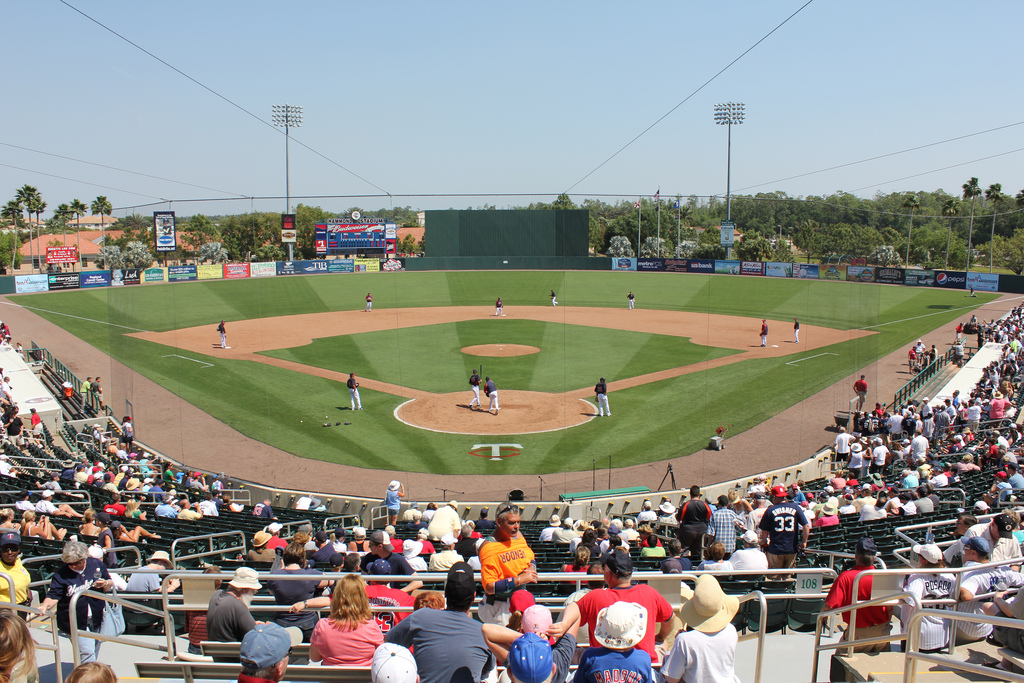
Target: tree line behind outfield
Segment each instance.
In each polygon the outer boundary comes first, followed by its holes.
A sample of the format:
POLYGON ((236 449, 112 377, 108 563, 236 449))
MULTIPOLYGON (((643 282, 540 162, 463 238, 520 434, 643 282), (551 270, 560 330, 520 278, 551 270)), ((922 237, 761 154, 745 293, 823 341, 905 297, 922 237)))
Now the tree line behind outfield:
MULTIPOLYGON (((903 265, 964 270, 970 241, 973 268, 987 268, 991 259, 994 268, 1019 274, 1024 270, 1024 193, 1004 194, 998 183, 985 188, 971 177, 958 197, 942 190, 881 194, 867 200, 842 191, 826 196, 790 197, 784 191, 733 196, 731 216, 743 238, 734 246, 733 257, 744 260, 825 261, 839 257, 865 258, 874 265, 903 265)), ((594 198, 577 203, 563 193, 554 202, 504 207, 530 209, 587 209, 590 213, 589 245, 593 253, 615 256, 637 255, 638 212, 641 225, 639 256, 653 257, 725 258, 725 250, 719 244, 719 223, 727 216, 724 198, 686 197, 642 198, 639 211, 633 198, 610 203, 594 198)), ((177 217, 180 250, 168 255, 171 260, 192 260, 202 245, 219 241, 230 261, 256 260, 267 261, 284 260, 286 252, 280 241, 281 217, 273 211, 233 215, 177 217)), ((295 258, 314 259, 313 225, 328 218, 349 216, 354 209, 405 227, 418 226, 413 206, 369 210, 356 206, 337 213, 300 203, 295 209, 298 234, 295 258)), ((115 220, 108 228, 125 232, 110 244, 124 248, 133 240, 152 245, 152 216, 136 214, 115 220)), ((55 234, 74 229, 74 216, 59 212, 42 231, 55 234)), ((406 236, 397 248, 401 254, 424 253, 425 241, 406 236)), ((475 210, 497 210, 497 206, 484 204, 475 210)), ((14 221, 13 211, 7 213, 7 223, 14 221)))

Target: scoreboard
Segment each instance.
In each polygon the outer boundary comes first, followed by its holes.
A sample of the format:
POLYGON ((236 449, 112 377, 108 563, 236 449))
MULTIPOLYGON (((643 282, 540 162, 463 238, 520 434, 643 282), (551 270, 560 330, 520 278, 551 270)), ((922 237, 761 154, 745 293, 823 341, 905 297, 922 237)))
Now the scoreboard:
POLYGON ((330 219, 326 222, 315 224, 314 237, 316 254, 323 255, 369 253, 394 254, 396 250, 397 225, 393 223, 375 222, 341 222, 336 219, 330 219))

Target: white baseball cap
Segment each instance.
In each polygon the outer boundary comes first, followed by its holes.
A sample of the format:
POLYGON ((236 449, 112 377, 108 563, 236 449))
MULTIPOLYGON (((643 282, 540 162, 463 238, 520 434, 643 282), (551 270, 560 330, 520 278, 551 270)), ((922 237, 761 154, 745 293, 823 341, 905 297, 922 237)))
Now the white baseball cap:
POLYGON ((371 683, 415 683, 418 676, 417 664, 412 654, 407 648, 391 643, 383 643, 374 652, 371 665, 371 683))

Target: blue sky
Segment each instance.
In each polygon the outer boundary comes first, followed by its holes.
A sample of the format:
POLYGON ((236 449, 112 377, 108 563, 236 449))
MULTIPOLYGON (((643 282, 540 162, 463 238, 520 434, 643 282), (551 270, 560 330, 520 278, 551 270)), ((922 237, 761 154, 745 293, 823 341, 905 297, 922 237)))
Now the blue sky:
MULTIPOLYGON (((1024 188, 1024 125, 828 172, 784 178, 1024 121, 1024 91, 1017 82, 1021 2, 814 1, 761 44, 599 170, 595 168, 803 5, 803 1, 665 2, 270 2, 233 0, 157 2, 67 0, 76 7, 268 123, 272 104, 302 104, 305 119, 294 138, 370 182, 362 180, 297 145, 291 145, 292 196, 393 194, 393 198, 293 199, 335 210, 395 205, 434 208, 525 204, 571 188, 574 199, 606 194, 725 195, 726 130, 713 124, 713 104, 730 100, 745 102, 748 120, 733 130, 732 191, 783 191, 795 196, 848 191, 854 194, 940 188, 956 193, 971 175, 1014 194, 1024 188)), ((35 0, 2 4, 0 144, 0 202, 26 182, 39 188, 51 211, 61 202, 107 195, 120 215, 159 199, 175 200, 137 211, 172 209, 184 215, 284 209, 284 199, 192 203, 186 199, 284 195, 284 136, 54 0, 35 0), (10 144, 193 184, 198 188, 49 157, 10 144)))

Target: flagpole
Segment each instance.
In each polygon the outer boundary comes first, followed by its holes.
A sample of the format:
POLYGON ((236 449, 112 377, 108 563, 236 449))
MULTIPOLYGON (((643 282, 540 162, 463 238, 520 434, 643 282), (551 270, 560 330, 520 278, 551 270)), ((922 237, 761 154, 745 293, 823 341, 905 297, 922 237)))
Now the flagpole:
POLYGON ((681 228, 680 207, 680 202, 678 196, 676 200, 677 216, 677 241, 676 243, 677 251, 680 247, 681 228))
POLYGON ((660 185, 656 194, 657 212, 657 229, 658 249, 658 253, 657 255, 660 259, 661 255, 660 226, 660 185))
POLYGON ((638 236, 637 251, 636 255, 638 259, 640 257, 641 223, 641 214, 642 198, 638 198, 637 206, 638 212, 638 236))

